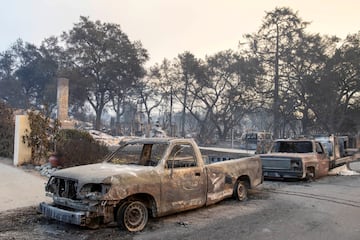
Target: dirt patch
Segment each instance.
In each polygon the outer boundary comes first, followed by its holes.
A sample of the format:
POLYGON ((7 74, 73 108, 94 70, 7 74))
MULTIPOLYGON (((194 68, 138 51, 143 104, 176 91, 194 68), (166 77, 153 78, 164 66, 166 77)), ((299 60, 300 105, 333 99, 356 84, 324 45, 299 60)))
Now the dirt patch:
POLYGON ((11 210, 0 213, 0 221, 1 223, 0 228, 0 232, 4 232, 8 231, 17 230, 19 227, 19 225, 23 226, 24 225, 30 224, 30 225, 38 223, 41 221, 41 216, 36 212, 36 208, 34 207, 28 207, 24 208, 20 208, 15 210, 11 210))
POLYGON ((119 236, 119 229, 112 227, 96 230, 92 230, 68 224, 63 223, 43 217, 40 213, 37 212, 37 207, 33 206, 33 207, 20 208, 15 210, 6 211, 0 213, 0 219, 1 223, 0 230, 0 239, 19 239, 23 240, 38 239, 42 240, 43 239, 91 239, 114 239, 119 236))
POLYGON ((129 233, 118 228, 116 224, 101 227, 100 229, 94 230, 60 222, 55 220, 48 219, 39 214, 35 206, 0 212, 0 239, 32 240, 33 239, 55 239, 120 239, 148 239, 157 238, 157 236, 182 235, 186 234, 190 230, 199 229, 221 219, 230 219, 242 214, 246 215, 250 214, 258 209, 262 202, 269 198, 269 193, 258 190, 251 190, 248 201, 240 202, 230 199, 225 200, 217 204, 199 209, 155 219, 150 219, 148 224, 143 232, 133 233, 129 233))

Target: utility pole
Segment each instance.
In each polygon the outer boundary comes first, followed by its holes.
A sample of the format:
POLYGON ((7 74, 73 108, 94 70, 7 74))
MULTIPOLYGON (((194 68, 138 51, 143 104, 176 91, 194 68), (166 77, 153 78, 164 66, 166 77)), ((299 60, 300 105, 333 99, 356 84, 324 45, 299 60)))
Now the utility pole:
POLYGON ((275 138, 279 138, 279 112, 279 27, 277 24, 276 48, 275 51, 275 65, 274 84, 274 101, 273 105, 274 123, 273 121, 274 127, 274 136, 275 138))
POLYGON ((170 135, 172 138, 173 134, 173 130, 172 119, 173 103, 173 89, 171 85, 170 94, 170 111, 169 115, 170 121, 170 135))
POLYGON ((188 74, 185 70, 185 83, 184 100, 183 104, 182 119, 182 137, 185 137, 185 121, 186 117, 185 119, 186 109, 187 96, 188 84, 188 74))

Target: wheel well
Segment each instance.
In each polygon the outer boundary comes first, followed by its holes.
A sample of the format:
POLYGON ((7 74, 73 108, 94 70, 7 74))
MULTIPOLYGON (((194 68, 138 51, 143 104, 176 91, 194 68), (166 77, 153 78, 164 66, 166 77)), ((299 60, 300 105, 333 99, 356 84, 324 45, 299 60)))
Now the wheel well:
POLYGON ((249 176, 245 175, 241 175, 243 176, 238 177, 237 181, 244 181, 246 183, 248 188, 251 188, 250 180, 249 176))
POLYGON ((306 168, 307 172, 308 170, 312 172, 314 175, 315 177, 316 173, 316 169, 315 166, 307 166, 306 168))
POLYGON ((306 172, 305 179, 308 180, 312 180, 316 178, 317 178, 317 174, 316 167, 314 166, 307 166, 306 168, 306 172))
POLYGON ((117 216, 118 209, 127 202, 138 200, 136 201, 140 201, 145 204, 146 208, 150 211, 149 214, 150 216, 155 217, 156 217, 157 213, 157 207, 155 199, 149 194, 144 193, 140 193, 138 194, 132 195, 124 199, 118 203, 116 208, 114 210, 114 215, 116 220, 117 216))
POLYGON ((316 170, 314 169, 316 169, 315 166, 310 166, 306 167, 307 172, 309 170, 310 171, 315 175, 316 170))

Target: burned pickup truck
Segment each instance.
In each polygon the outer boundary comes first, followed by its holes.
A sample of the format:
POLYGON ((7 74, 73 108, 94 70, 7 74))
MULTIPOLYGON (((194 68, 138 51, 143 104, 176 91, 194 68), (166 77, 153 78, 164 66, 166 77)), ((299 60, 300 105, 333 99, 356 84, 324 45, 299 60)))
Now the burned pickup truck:
POLYGON ((307 139, 294 140, 288 139, 280 140, 275 141, 270 152, 269 153, 260 155, 262 162, 263 174, 265 178, 282 178, 305 179, 312 179, 327 175, 329 170, 329 159, 321 143, 318 141, 307 139))
POLYGON ((196 143, 191 139, 158 138, 156 139, 139 139, 131 140, 121 146, 102 163, 75 167, 57 171, 50 178, 46 186, 47 194, 53 198, 53 204, 41 203, 39 209, 46 217, 73 224, 95 228, 102 224, 117 222, 120 227, 132 232, 143 230, 147 223, 149 216, 158 217, 178 212, 210 205, 232 196, 239 200, 247 199, 247 189, 255 187, 262 183, 261 159, 257 156, 247 156, 230 152, 222 152, 206 150, 206 156, 202 154, 196 143))

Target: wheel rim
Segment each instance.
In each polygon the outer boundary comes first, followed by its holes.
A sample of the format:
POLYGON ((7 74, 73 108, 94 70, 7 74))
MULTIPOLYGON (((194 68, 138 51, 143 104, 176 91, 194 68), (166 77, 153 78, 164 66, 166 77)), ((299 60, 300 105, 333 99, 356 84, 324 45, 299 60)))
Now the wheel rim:
POLYGON ((246 195, 246 190, 244 186, 242 185, 244 184, 239 183, 237 187, 237 191, 238 197, 240 200, 244 199, 246 195))
POLYGON ((124 214, 124 224, 129 231, 139 231, 143 229, 147 223, 148 215, 146 207, 140 202, 131 202, 126 208, 124 214))

